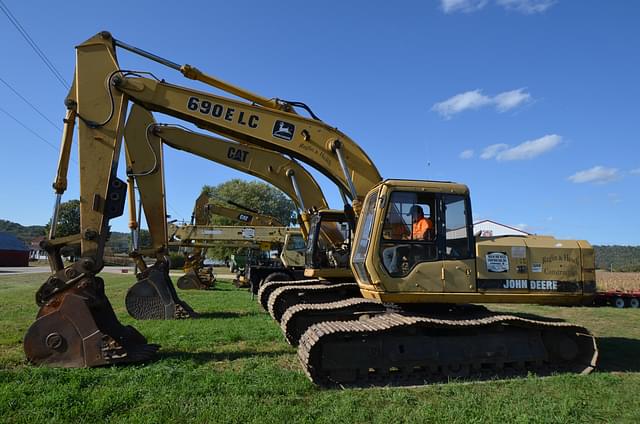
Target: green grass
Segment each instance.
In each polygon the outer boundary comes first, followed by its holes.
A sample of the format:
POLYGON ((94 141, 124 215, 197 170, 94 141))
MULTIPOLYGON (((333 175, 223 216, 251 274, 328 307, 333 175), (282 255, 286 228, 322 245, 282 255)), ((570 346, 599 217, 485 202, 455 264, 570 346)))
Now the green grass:
POLYGON ((32 296, 46 275, 0 276, 0 422, 187 422, 282 423, 286 422, 353 423, 439 422, 446 423, 532 423, 640 422, 640 310, 628 310, 504 305, 493 309, 557 317, 589 327, 599 338, 602 369, 587 376, 564 375, 475 383, 454 382, 417 388, 391 388, 336 390, 319 389, 309 382, 299 366, 295 349, 286 344, 278 327, 246 292, 233 288, 229 283, 220 283, 217 290, 205 292, 179 292, 180 296, 204 316, 200 320, 137 322, 128 317, 124 309, 124 296, 133 276, 106 274, 107 292, 121 320, 134 325, 152 342, 162 345, 158 360, 148 364, 94 369, 52 369, 25 364, 20 340, 38 311, 32 296))

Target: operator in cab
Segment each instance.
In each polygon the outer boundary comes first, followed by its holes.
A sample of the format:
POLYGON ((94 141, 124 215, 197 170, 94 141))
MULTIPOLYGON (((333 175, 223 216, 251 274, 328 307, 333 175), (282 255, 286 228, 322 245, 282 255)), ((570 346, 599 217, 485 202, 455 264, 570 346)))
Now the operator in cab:
POLYGON ((430 218, 424 217, 424 212, 421 206, 417 205, 413 205, 410 209, 408 215, 410 215, 412 219, 412 227, 411 240, 425 240, 428 236, 428 230, 433 230, 434 226, 430 218))
MULTIPOLYGON (((433 232, 434 226, 432 220, 429 218, 424 216, 424 212, 422 207, 418 205, 412 205, 407 215, 411 217, 412 227, 411 234, 402 234, 402 240, 423 240, 428 239, 433 232)), ((398 249, 402 246, 394 246, 388 248, 383 251, 383 259, 386 269, 391 273, 396 273, 400 270, 398 269, 399 259, 399 254, 398 249)))

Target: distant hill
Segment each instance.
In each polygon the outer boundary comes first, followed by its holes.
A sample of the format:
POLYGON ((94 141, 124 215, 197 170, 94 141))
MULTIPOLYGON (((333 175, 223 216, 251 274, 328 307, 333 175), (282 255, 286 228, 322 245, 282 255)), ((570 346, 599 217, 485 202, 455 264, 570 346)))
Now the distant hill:
MULTIPOLYGON (((20 239, 28 244, 34 239, 40 236, 46 235, 45 226, 36 225, 30 226, 26 226, 6 220, 0 219, 0 232, 7 232, 13 234, 20 239)), ((129 246, 130 234, 121 232, 112 232, 110 237, 107 243, 107 247, 110 247, 114 253, 123 253, 128 252, 129 246)))
POLYGON ((605 246, 598 246, 594 246, 596 258, 596 267, 600 269, 627 272, 640 272, 640 246, 621 246, 617 245, 605 246))
POLYGON ((30 226, 26 226, 6 220, 0 219, 0 231, 9 233, 13 234, 24 242, 28 243, 35 238, 41 236, 45 235, 45 226, 36 225, 30 226))

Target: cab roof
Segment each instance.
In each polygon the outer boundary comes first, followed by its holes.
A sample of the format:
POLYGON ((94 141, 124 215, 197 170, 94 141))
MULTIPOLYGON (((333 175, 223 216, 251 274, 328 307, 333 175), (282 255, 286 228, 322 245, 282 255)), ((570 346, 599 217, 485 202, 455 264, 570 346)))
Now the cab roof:
POLYGON ((413 190, 432 192, 457 194, 468 195, 469 191, 468 187, 463 184, 447 181, 419 180, 386 179, 378 185, 384 185, 399 189, 403 188, 413 190))

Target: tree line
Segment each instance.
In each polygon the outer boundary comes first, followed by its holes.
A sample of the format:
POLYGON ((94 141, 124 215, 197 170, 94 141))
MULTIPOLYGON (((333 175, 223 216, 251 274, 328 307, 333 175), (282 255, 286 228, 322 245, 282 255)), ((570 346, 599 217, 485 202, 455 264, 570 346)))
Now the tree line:
POLYGON ((623 272, 640 272, 640 246, 604 245, 606 246, 594 246, 596 259, 596 268, 601 269, 623 272))

